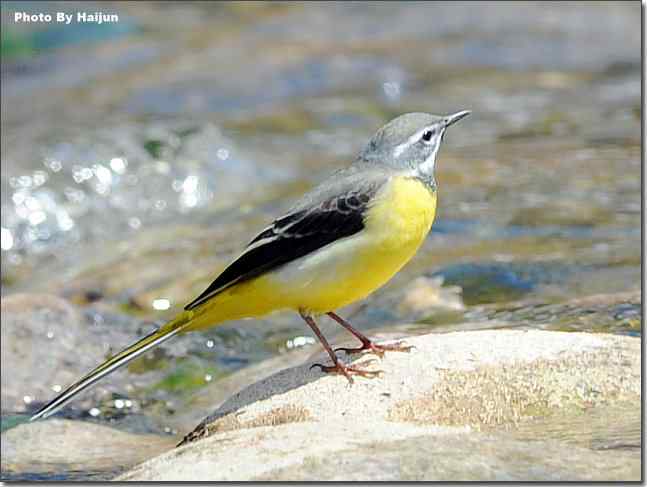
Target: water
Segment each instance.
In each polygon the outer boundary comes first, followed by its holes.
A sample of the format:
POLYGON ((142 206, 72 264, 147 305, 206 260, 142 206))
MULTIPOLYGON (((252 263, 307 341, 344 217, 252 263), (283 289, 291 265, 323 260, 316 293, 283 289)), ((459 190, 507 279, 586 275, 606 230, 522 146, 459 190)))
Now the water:
MULTIPOLYGON (((439 207, 434 230, 412 265, 365 303, 343 311, 363 330, 414 320, 419 331, 511 326, 641 334, 640 302, 600 304, 585 320, 587 307, 563 303, 593 295, 632 292, 640 287, 640 106, 639 7, 635 4, 462 4, 287 4, 115 5, 122 21, 104 28, 14 25, 8 15, 13 3, 3 9, 2 142, 2 294, 52 292, 98 313, 100 327, 109 327, 110 313, 125 313, 140 322, 163 321, 198 294, 265 223, 333 169, 346 165, 372 133, 392 116, 409 111, 447 113, 468 108, 474 113, 447 135, 438 163, 439 207), (420 277, 443 278, 444 288, 458 287, 464 310, 447 312, 442 306, 415 313, 395 307, 410 283, 420 277)), ((166 347, 163 353, 135 363, 126 375, 135 381, 139 368, 148 373, 129 394, 142 404, 141 416, 103 414, 99 420, 129 429, 162 432, 187 396, 236 370, 296 347, 313 346, 299 318, 283 314, 259 320, 231 323, 166 347)), ((52 5, 20 4, 22 9, 57 9, 52 5)), ((336 331, 332 324, 324 324, 324 333, 336 331)))

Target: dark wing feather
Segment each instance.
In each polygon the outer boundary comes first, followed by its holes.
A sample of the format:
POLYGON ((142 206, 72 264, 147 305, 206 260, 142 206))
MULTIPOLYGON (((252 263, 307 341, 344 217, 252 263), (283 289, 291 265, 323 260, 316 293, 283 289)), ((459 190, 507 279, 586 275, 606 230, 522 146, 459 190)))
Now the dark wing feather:
POLYGON ((193 309, 234 284, 255 277, 308 254, 336 240, 353 235, 364 228, 364 215, 369 203, 381 184, 364 184, 358 189, 354 189, 339 195, 327 198, 316 205, 305 209, 298 209, 274 221, 272 225, 263 231, 250 242, 243 254, 226 268, 203 293, 185 307, 186 310, 193 309))

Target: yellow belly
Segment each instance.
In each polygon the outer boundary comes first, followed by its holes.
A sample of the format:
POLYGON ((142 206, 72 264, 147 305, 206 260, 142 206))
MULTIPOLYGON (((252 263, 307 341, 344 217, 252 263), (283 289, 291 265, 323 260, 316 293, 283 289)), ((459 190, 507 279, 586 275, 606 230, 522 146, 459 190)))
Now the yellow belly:
POLYGON ((196 317, 193 329, 205 327, 226 320, 260 316, 279 309, 305 310, 314 313, 325 313, 349 304, 365 297, 391 279, 414 255, 428 234, 434 219, 436 207, 436 193, 430 191, 418 180, 402 177, 394 177, 378 194, 367 214, 364 230, 357 234, 335 242, 276 270, 228 289, 213 298, 196 317))

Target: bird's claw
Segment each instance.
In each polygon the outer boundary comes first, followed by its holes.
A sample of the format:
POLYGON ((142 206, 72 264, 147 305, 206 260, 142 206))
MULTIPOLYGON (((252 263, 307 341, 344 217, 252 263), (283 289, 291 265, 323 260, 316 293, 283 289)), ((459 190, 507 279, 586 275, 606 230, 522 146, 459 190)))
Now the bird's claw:
POLYGON ((327 373, 334 373, 344 375, 351 384, 354 382, 352 376, 355 375, 367 378, 373 378, 378 377, 384 372, 381 370, 374 371, 362 369, 361 367, 367 366, 375 362, 375 359, 370 359, 359 364, 353 365, 347 365, 340 361, 332 365, 328 366, 318 363, 311 365, 310 370, 311 370, 315 367, 319 367, 322 372, 327 373))
POLYGON ((352 348, 337 348, 333 351, 343 351, 348 355, 360 353, 366 351, 373 353, 382 359, 386 351, 409 352, 415 347, 406 344, 402 341, 391 344, 382 344, 384 345, 377 344, 371 341, 365 341, 360 347, 352 348))

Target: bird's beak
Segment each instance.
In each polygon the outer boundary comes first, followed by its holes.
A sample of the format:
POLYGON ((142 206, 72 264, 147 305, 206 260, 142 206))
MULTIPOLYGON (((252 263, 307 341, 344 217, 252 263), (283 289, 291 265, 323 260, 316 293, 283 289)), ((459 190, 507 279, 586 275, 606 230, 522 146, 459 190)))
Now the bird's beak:
POLYGON ((445 127, 447 127, 459 121, 465 117, 471 114, 471 111, 467 110, 464 110, 459 112, 446 116, 443 121, 444 121, 445 127))

